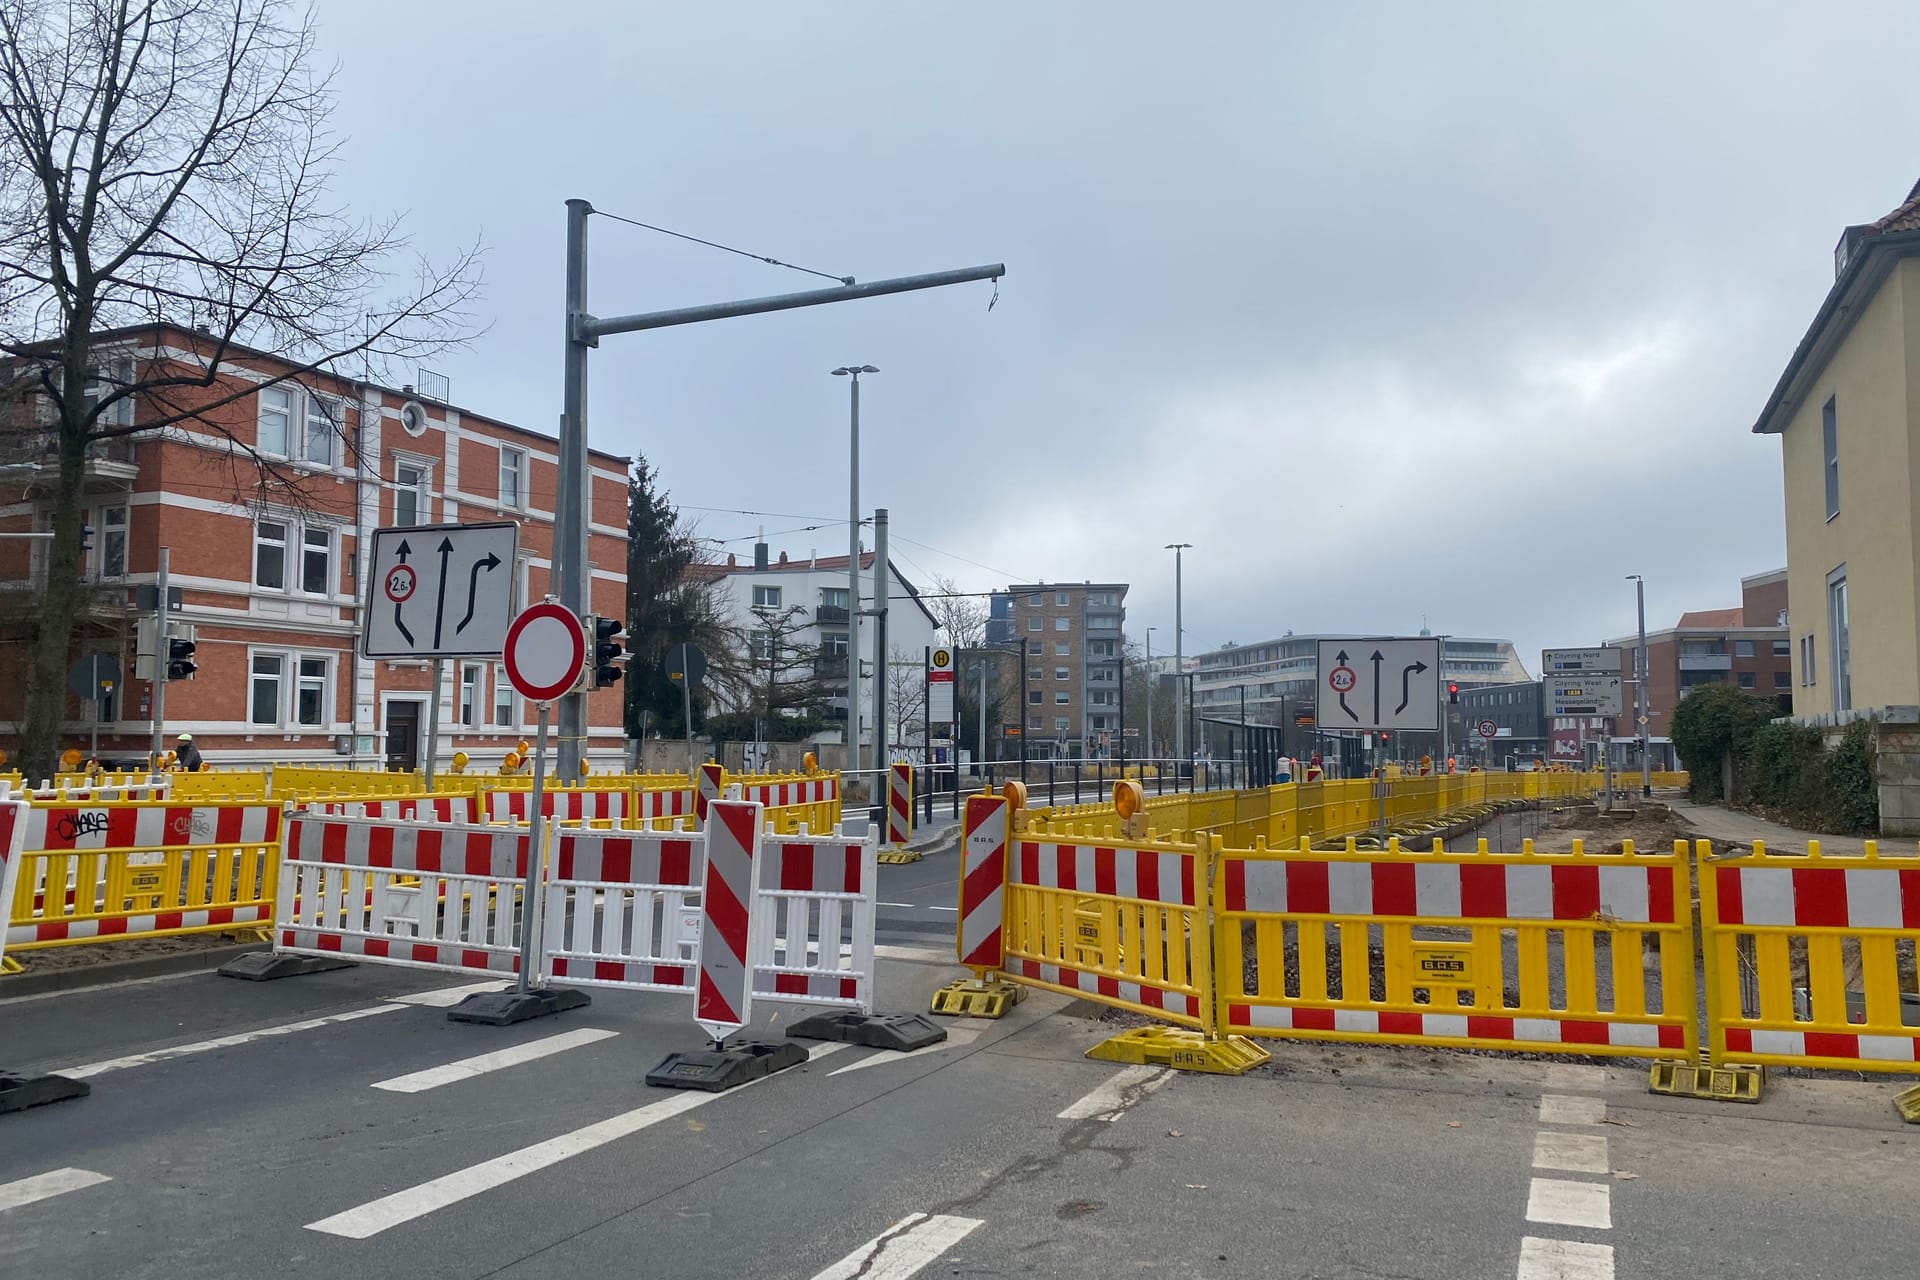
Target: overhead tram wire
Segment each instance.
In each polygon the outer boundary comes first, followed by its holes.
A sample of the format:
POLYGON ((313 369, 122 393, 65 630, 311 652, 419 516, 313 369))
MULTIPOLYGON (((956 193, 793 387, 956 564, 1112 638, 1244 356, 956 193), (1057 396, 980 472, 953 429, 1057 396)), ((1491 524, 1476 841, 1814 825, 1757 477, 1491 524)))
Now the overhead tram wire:
POLYGON ((771 265, 834 281, 850 287, 856 284, 856 277, 831 274, 803 267, 768 256, 730 246, 595 208, 590 210, 592 214, 637 227, 771 265))

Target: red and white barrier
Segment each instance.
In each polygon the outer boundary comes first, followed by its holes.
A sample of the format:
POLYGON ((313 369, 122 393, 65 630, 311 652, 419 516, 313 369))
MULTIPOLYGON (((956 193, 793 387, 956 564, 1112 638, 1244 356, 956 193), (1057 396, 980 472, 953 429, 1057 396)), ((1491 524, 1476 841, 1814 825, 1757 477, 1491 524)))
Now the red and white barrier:
POLYGON ((838 780, 835 776, 750 785, 743 788, 743 798, 759 803, 768 808, 783 808, 832 802, 838 795, 838 780))
POLYGON ((872 1010, 877 846, 873 840, 824 834, 816 836, 763 836, 750 933, 753 996, 795 1003, 872 1010))
MULTIPOLYGON (((11 910, 23 852, 29 806, 23 800, 0 800, 0 909, 11 910)), ((9 931, 0 927, 0 958, 4 957, 9 931)))
POLYGON ((707 855, 702 895, 702 923, 694 1020, 718 1042, 750 1022, 751 991, 749 950, 750 908, 758 890, 758 855, 762 809, 754 803, 713 799, 708 802, 705 827, 707 855))
POLYGON ((278 841, 280 808, 269 804, 211 804, 200 806, 174 806, 161 803, 135 803, 127 804, 34 806, 27 815, 25 849, 50 851, 124 849, 157 850, 224 845, 263 845, 278 841))
POLYGON ((671 790, 647 790, 639 792, 638 816, 647 820, 676 817, 691 816, 694 811, 694 792, 690 787, 671 790))
POLYGON ((475 820, 476 798, 470 795, 451 794, 424 797, 308 802, 302 804, 302 808, 314 813, 367 818, 468 824, 475 820))
POLYGON ((567 830, 558 833, 544 900, 542 972, 548 978, 572 983, 680 993, 694 992, 700 908, 689 903, 698 893, 704 870, 704 833, 567 830))
POLYGON ((707 819, 709 805, 723 797, 724 771, 720 764, 709 762, 700 766, 695 779, 695 814, 699 823, 704 825, 707 819))
POLYGON ((887 816, 887 841, 890 846, 903 847, 910 842, 913 829, 913 773, 911 763, 895 762, 889 770, 889 798, 887 816))
MULTIPOLYGON (((576 824, 591 821, 621 821, 629 815, 631 793, 624 790, 544 790, 542 798, 542 815, 560 824, 576 824)), ((491 791, 486 793, 487 821, 497 823, 528 823, 531 809, 531 791, 491 791)))
POLYGON ((1299 915, 1380 916, 1445 919, 1535 919, 1592 920, 1604 911, 1607 918, 1626 924, 1669 924, 1675 921, 1672 868, 1668 866, 1596 866, 1591 862, 1563 865, 1478 864, 1402 859, 1343 862, 1309 861, 1260 862, 1230 858, 1224 865, 1223 890, 1227 910, 1299 915))
POLYGON ((980 969, 997 969, 1002 965, 1004 887, 1007 875, 1008 801, 998 796, 969 796, 965 808, 957 942, 959 962, 980 969))
POLYGON ((374 819, 296 812, 286 822, 274 919, 276 952, 321 956, 355 956, 409 967, 511 973, 518 971, 520 888, 526 872, 530 838, 528 829, 374 819))

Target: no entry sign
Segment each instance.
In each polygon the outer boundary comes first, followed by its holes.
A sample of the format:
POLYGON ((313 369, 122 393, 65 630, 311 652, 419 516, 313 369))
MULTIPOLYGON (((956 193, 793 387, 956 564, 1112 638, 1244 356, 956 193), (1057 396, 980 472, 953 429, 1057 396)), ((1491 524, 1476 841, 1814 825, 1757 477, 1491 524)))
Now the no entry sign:
POLYGON ((581 676, 586 656, 586 641, 583 623, 564 606, 550 601, 531 605, 516 616, 507 630, 503 657, 510 683, 522 696, 535 703, 548 703, 570 692, 581 676))

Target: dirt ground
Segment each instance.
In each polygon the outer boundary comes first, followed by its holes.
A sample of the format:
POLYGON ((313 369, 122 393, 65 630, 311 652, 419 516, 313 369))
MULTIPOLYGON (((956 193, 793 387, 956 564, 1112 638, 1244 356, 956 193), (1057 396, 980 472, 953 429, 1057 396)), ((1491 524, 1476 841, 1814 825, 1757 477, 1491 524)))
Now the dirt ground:
MULTIPOLYGON (((257 935, 250 933, 215 933, 57 947, 40 950, 7 950, 7 961, 18 961, 26 973, 41 973, 90 967, 95 965, 224 948, 257 939, 257 935)), ((4 997, 6 977, 0 975, 0 997, 4 997)))

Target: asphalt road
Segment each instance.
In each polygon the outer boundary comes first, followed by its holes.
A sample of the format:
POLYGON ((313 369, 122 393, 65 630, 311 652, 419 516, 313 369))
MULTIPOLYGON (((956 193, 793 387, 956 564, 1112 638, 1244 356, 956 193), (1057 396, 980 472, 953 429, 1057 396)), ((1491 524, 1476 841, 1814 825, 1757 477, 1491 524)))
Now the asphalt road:
MULTIPOLYGON (((949 1044, 908 1056, 833 1047, 805 1066, 723 1096, 649 1090, 641 1077, 667 1050, 700 1045, 683 999, 598 992, 588 1009, 507 1029, 448 1024, 441 1010, 454 975, 365 967, 266 985, 190 976, 0 1003, 0 1057, 11 1067, 79 1069, 93 1080, 92 1098, 0 1118, 0 1275, 45 1280, 68 1277, 610 1277, 1188 1276, 1631 1278, 1911 1276, 1920 1244, 1913 1131, 1896 1122, 1887 1083, 1780 1080, 1758 1108, 1650 1097, 1642 1073, 1425 1051, 1275 1044, 1275 1063, 1239 1080, 1088 1062, 1083 1052, 1113 1030, 1061 998, 1037 994, 1002 1022, 955 1022, 949 1044)), ((889 947, 879 974, 882 1007, 918 1010, 953 970, 927 957, 889 947)), ((776 1036, 791 1013, 761 1019, 776 1036)))

